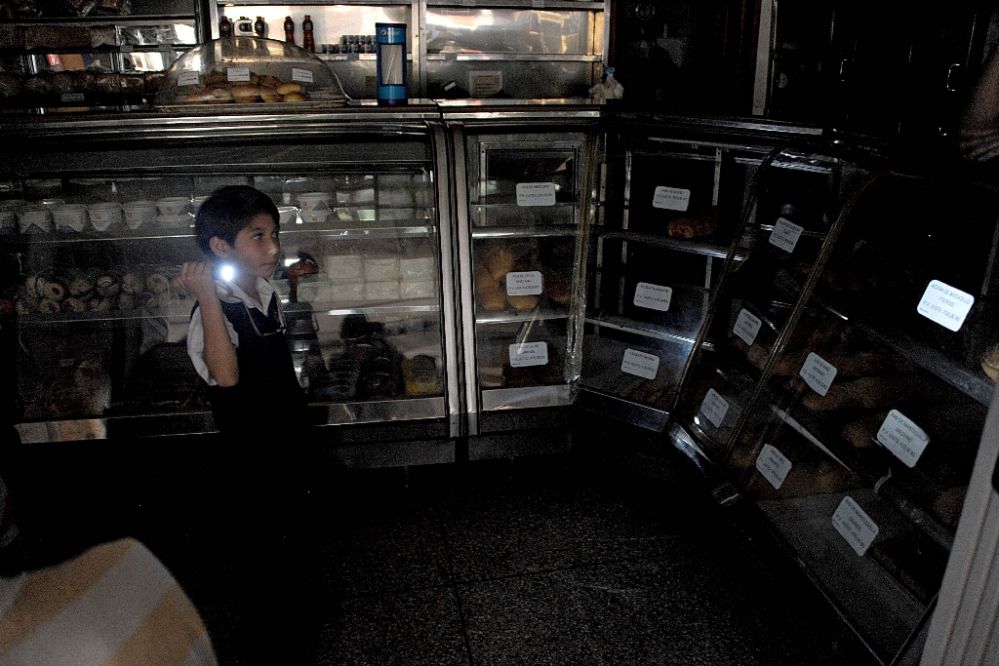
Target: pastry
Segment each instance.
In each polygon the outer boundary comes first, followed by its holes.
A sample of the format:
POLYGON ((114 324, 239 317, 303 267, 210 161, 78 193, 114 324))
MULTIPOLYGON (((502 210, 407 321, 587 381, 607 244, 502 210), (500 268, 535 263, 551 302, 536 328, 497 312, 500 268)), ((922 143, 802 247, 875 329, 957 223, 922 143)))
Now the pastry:
POLYGON ((477 265, 483 267, 495 281, 503 280, 508 272, 512 271, 516 262, 516 258, 511 248, 504 242, 490 242, 482 245, 477 255, 478 259, 477 265))
POLYGON ((301 102, 306 101, 304 94, 300 93, 287 93, 289 94, 282 95, 281 98, 283 102, 301 102))
POLYGON ((719 213, 717 208, 713 208, 699 216, 683 216, 673 219, 667 226, 667 234, 673 238, 687 239, 704 238, 710 236, 717 230, 719 213))
POLYGON ((526 295, 518 296, 506 295, 506 302, 517 311, 521 312, 530 310, 537 306, 539 299, 538 295, 526 295))
POLYGON ((883 377, 865 377, 841 383, 834 382, 824 397, 812 392, 804 398, 803 403, 806 408, 815 411, 825 412, 843 409, 878 409, 902 402, 909 393, 910 384, 903 379, 883 377))
POLYGON ((277 93, 283 97, 292 94, 302 94, 305 90, 303 84, 292 82, 287 83, 282 83, 275 88, 277 93))
POLYGON ((475 280, 475 285, 478 304, 482 310, 490 312, 502 311, 506 308, 507 300, 506 294, 499 281, 492 278, 488 270, 481 268, 476 271, 475 280))
POLYGON ((996 344, 987 350, 983 356, 981 363, 982 369, 991 381, 995 382, 999 376, 999 344, 996 344))

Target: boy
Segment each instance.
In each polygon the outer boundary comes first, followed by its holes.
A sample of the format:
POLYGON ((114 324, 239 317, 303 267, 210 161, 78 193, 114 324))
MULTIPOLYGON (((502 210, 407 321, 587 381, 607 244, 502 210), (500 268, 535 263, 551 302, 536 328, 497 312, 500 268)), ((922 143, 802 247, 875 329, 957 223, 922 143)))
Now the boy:
POLYGON ((248 664, 310 663, 317 633, 314 622, 315 554, 308 536, 314 527, 308 498, 315 461, 308 429, 305 395, 297 381, 285 334, 285 321, 277 294, 269 280, 281 260, 278 209, 267 195, 247 185, 220 188, 200 206, 195 219, 196 239, 209 261, 184 263, 179 281, 197 301, 191 317, 186 346, 196 370, 206 383, 215 423, 225 439, 220 470, 211 476, 208 491, 212 497, 198 512, 207 519, 208 539, 222 539, 221 547, 211 548, 223 558, 218 569, 237 624, 232 649, 248 664), (277 571, 284 577, 278 584, 258 582, 277 571))
POLYGON ((179 280, 197 301, 188 330, 188 352, 198 373, 209 386, 209 398, 217 428, 224 434, 259 434, 261 430, 287 433, 306 424, 305 396, 298 383, 284 331, 284 319, 279 300, 269 280, 280 260, 279 215, 276 206, 268 196, 249 186, 231 186, 220 189, 202 204, 195 219, 197 243, 210 260, 184 263, 179 280))

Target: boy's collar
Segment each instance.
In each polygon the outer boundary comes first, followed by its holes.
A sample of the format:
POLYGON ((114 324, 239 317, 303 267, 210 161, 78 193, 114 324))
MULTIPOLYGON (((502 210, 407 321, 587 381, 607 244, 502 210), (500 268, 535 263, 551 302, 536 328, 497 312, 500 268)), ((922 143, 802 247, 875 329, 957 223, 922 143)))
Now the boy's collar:
POLYGON ((256 280, 256 289, 261 299, 260 303, 250 297, 235 283, 228 283, 216 280, 216 293, 221 301, 229 303, 234 303, 241 302, 250 307, 255 307, 260 310, 265 312, 275 291, 268 279, 258 277, 256 280))

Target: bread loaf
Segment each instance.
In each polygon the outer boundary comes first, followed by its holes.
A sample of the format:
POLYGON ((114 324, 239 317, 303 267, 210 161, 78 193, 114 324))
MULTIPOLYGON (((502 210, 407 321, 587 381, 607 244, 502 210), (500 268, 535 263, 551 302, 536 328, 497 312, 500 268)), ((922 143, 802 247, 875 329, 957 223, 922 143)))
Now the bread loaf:
POLYGON ((840 383, 834 382, 824 397, 810 392, 803 400, 804 406, 813 411, 825 412, 843 409, 864 409, 868 410, 884 408, 904 400, 909 394, 909 385, 905 379, 889 377, 866 377, 840 383))

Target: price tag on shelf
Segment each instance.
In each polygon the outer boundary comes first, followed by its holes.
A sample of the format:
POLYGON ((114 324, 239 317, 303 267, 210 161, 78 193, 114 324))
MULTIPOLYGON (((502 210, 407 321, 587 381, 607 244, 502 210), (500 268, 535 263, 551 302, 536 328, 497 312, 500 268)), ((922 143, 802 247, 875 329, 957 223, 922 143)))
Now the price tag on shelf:
POLYGON ((792 463, 782 452, 775 447, 769 444, 764 444, 761 451, 756 460, 756 469, 775 489, 779 490, 792 468, 792 463))
POLYGON ((79 103, 85 101, 85 95, 82 93, 63 93, 60 97, 61 102, 66 103, 79 103))
POLYGON ((540 295, 543 290, 543 279, 540 271, 526 271, 522 272, 510 272, 506 274, 506 290, 508 295, 515 296, 540 295))
POLYGON ((509 345, 509 361, 511 368, 547 365, 549 361, 548 356, 547 343, 543 341, 539 342, 528 342, 509 345))
POLYGON ((227 81, 230 82, 248 82, 251 80, 249 67, 230 67, 226 69, 227 81))
POLYGON ((647 379, 655 379, 660 361, 660 357, 629 348, 625 350, 622 360, 621 369, 622 372, 647 379))
POLYGON ((307 83, 314 83, 314 76, 312 71, 302 68, 295 68, 293 67, 291 71, 291 77, 292 81, 307 83))
POLYGON ((516 195, 517 205, 523 207, 546 206, 554 206, 556 203, 556 197, 555 184, 551 182, 516 183, 516 195))
POLYGON ((182 72, 178 75, 177 82, 178 87, 197 85, 200 83, 200 72, 190 70, 182 72))
POLYGON ((713 424, 715 428, 719 428, 724 420, 729 408, 729 403, 718 393, 713 388, 709 388, 700 406, 700 412, 713 424))
POLYGON ((691 193, 689 189, 661 186, 657 186, 654 192, 654 196, 652 204, 654 208, 684 212, 688 210, 691 193))
POLYGON ((635 306, 641 307, 658 311, 665 312, 669 310, 671 299, 672 291, 671 287, 652 284, 651 283, 639 282, 636 287, 633 302, 635 306))
POLYGON ((762 323, 760 319, 745 309, 741 309, 734 325, 733 330, 734 334, 749 346, 752 346, 759 331, 762 323))
POLYGON ((776 222, 769 238, 769 243, 789 253, 792 253, 803 231, 803 227, 799 226, 788 220, 781 217, 776 222))
POLYGON ((957 332, 963 324, 975 300, 973 296, 937 280, 932 280, 928 285, 917 307, 918 313, 953 332, 957 332))
POLYGON ((810 352, 798 374, 812 390, 822 396, 826 395, 837 373, 837 368, 829 363, 813 352, 810 352))
POLYGON ((848 543, 859 556, 863 557, 876 537, 879 531, 879 527, 850 496, 845 496, 832 516, 832 524, 835 529, 848 543))
POLYGON ((888 414, 878 432, 876 438, 879 443, 890 451, 910 468, 915 466, 929 442, 929 435, 912 421, 900 412, 893 409, 888 414))

